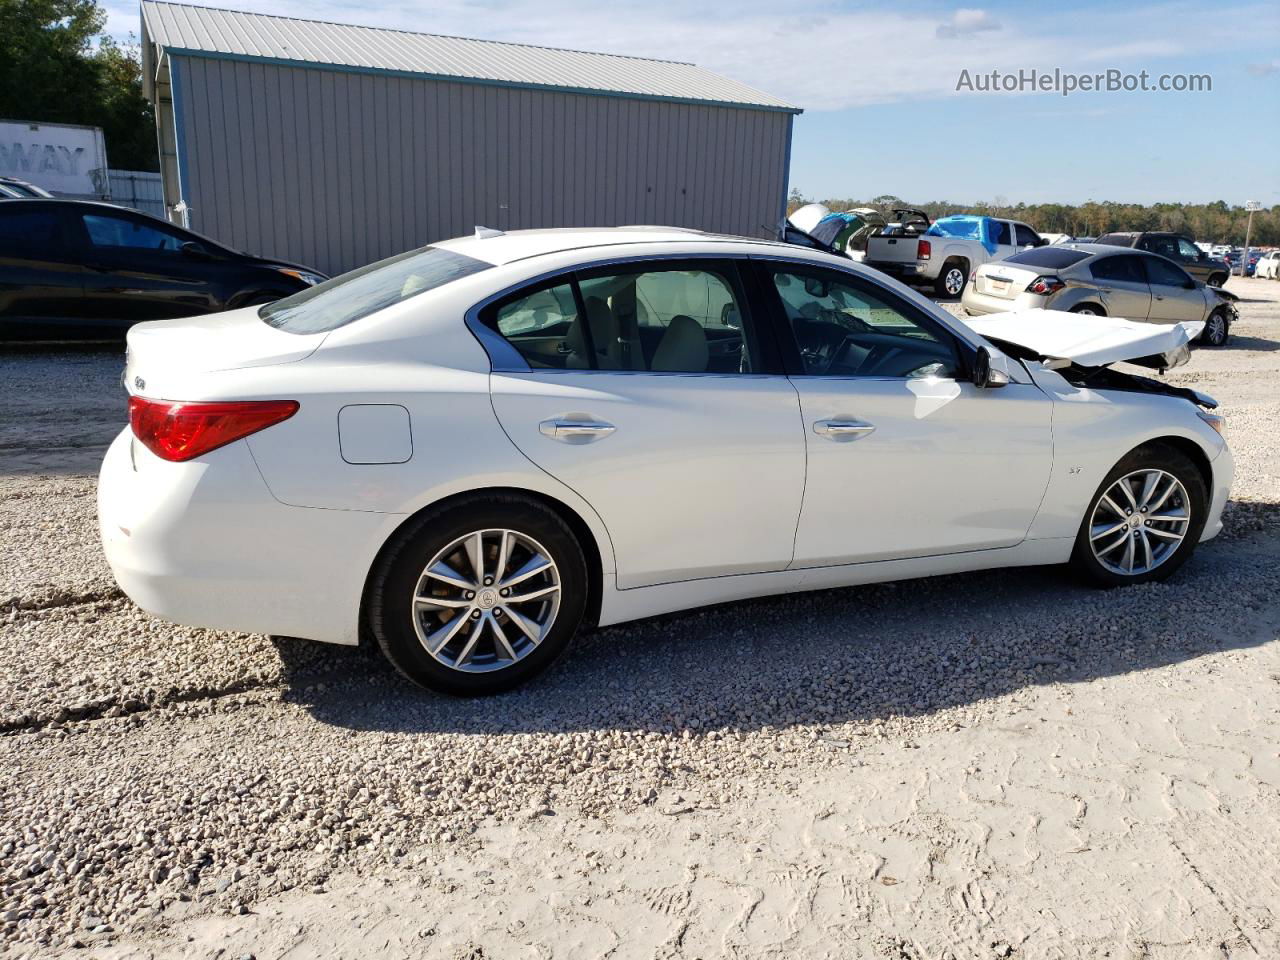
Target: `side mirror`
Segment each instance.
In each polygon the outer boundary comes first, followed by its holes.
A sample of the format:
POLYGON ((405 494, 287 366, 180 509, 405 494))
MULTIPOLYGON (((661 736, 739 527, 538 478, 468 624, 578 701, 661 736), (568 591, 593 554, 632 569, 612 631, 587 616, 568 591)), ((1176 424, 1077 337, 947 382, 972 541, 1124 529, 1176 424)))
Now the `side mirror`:
POLYGON ((196 259, 201 259, 205 260, 212 259, 212 254, 201 244, 195 241, 187 241, 182 244, 180 248, 181 252, 186 256, 196 259))
POLYGON ((981 389, 1003 387, 1009 383, 1009 377, 1002 371, 993 369, 991 365, 991 358, 989 350, 984 346, 978 348, 972 367, 972 381, 975 386, 981 389))
POLYGON ((1040 238, 1036 244, 1037 247, 1041 247, 1049 245, 1050 241, 1044 238, 1040 238))

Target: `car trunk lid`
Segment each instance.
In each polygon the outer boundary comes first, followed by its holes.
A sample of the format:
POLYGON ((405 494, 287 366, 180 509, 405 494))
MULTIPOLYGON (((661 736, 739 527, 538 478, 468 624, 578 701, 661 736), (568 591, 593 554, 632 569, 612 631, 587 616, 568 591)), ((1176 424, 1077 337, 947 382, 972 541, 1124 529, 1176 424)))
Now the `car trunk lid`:
POLYGON ((985 264, 979 267, 974 276, 974 289, 978 293, 1003 299, 1016 300, 1037 277, 1044 275, 1045 271, 1014 266, 1004 261, 994 264, 985 264))
POLYGON ((168 399, 193 399, 182 392, 194 375, 296 362, 311 356, 328 334, 292 334, 268 325, 258 315, 257 306, 217 314, 136 324, 128 332, 124 385, 131 394, 168 399))

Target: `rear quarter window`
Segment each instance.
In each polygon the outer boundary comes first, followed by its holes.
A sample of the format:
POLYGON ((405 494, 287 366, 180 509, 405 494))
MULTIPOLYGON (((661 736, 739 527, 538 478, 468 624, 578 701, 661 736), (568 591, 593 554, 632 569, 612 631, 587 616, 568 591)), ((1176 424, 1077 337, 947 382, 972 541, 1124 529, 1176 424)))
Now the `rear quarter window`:
POLYGON ((262 307, 258 315, 268 324, 289 333, 304 334, 327 332, 351 323, 417 295, 443 286, 453 281, 491 268, 491 264, 447 250, 433 247, 423 247, 352 271, 262 307))
POLYGON ((1067 248, 1049 246, 1030 249, 1006 258, 1005 263, 1016 264, 1053 269, 1063 269, 1073 265, 1087 258, 1090 254, 1067 248))

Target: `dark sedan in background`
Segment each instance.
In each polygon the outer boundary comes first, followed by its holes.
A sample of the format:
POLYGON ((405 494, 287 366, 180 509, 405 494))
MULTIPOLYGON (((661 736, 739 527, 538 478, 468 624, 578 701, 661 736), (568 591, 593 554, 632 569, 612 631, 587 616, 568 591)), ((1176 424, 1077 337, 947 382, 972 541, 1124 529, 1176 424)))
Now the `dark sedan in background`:
POLYGON ((103 203, 51 199, 9 200, 0 203, 0 341, 118 339, 135 322, 203 314, 271 302, 327 279, 323 274, 299 265, 264 259, 233 251, 195 233, 130 209, 103 203))

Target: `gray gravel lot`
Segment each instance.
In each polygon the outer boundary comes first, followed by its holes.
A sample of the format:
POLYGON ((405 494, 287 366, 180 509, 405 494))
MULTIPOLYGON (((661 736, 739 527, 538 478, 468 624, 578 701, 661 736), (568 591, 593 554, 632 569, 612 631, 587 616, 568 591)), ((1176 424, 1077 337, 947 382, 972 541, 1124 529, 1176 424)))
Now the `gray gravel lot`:
POLYGON ((1243 316, 1228 349, 1200 351, 1171 377, 1222 399, 1239 473, 1224 532, 1168 583, 1103 593, 1083 588, 1052 569, 991 572, 754 601, 594 632, 542 680, 485 702, 446 700, 412 689, 370 652, 177 627, 142 614, 114 587, 97 546, 92 471, 124 417, 116 352, 0 354, 0 528, 0 951, 104 957, 385 955, 459 957, 666 956, 1002 957, 1280 956, 1280 642, 1280 283, 1234 280, 1243 316))

